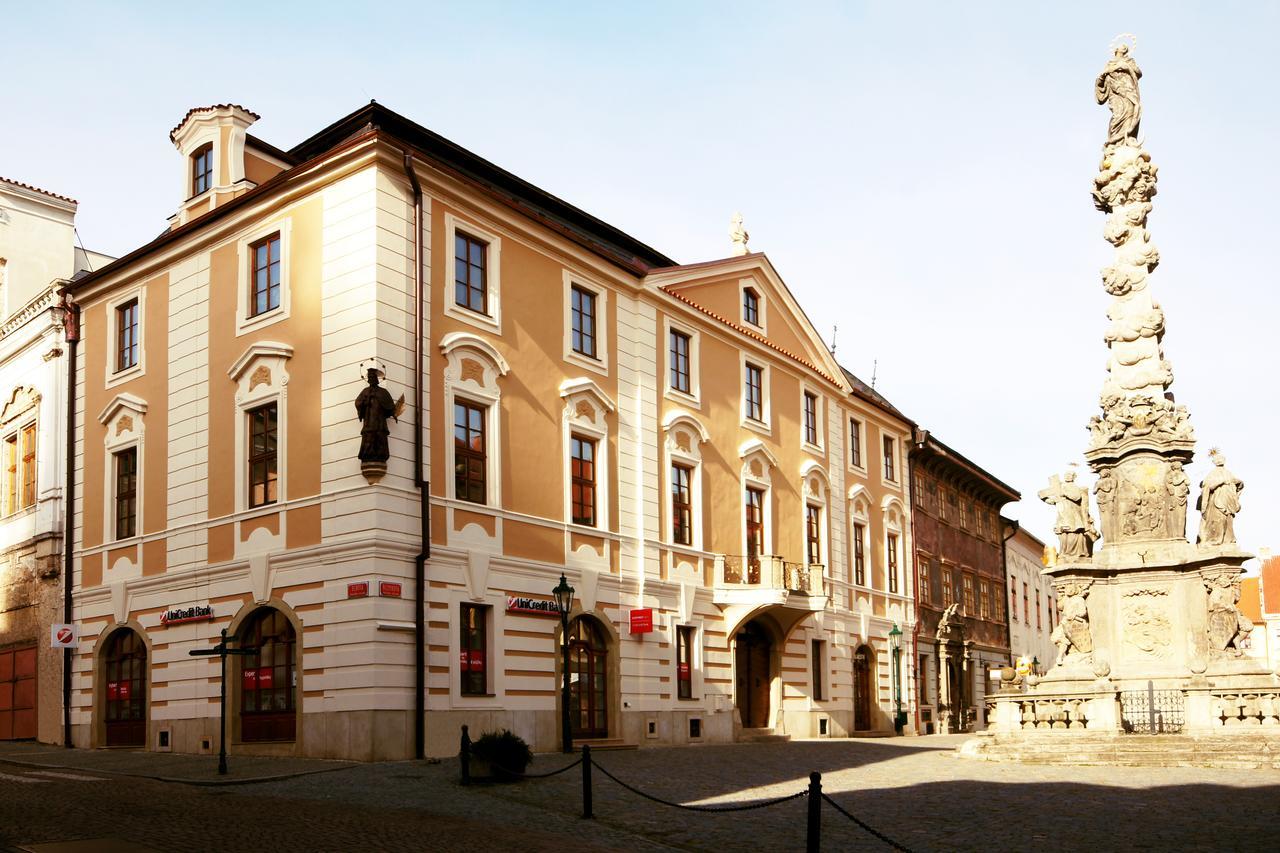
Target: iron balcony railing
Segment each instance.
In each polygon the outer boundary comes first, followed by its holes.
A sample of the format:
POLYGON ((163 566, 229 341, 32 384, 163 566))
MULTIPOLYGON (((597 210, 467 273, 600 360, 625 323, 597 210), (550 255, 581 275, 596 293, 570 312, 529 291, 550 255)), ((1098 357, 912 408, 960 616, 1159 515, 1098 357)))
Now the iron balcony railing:
POLYGON ((782 590, 813 596, 824 595, 824 566, 820 564, 805 564, 787 561, 776 555, 716 555, 715 560, 715 581, 717 586, 782 590))

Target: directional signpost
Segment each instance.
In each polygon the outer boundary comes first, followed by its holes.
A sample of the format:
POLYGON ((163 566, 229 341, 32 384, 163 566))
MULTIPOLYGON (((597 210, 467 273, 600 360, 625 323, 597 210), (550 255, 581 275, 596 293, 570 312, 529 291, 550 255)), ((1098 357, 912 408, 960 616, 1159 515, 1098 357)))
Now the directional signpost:
POLYGON ((226 742, 226 673, 227 656, 232 655, 248 656, 259 653, 259 647, 250 647, 234 649, 228 647, 228 631, 224 628, 221 632, 221 643, 209 649, 198 649, 188 652, 192 656, 219 656, 221 663, 220 694, 220 743, 218 773, 222 775, 227 775, 226 742))

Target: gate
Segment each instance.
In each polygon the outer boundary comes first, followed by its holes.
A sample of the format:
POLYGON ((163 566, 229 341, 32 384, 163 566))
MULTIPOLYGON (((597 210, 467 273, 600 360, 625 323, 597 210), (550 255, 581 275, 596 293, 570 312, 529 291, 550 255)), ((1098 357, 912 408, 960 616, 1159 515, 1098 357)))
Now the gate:
POLYGON ((36 646, 0 650, 0 740, 23 739, 35 739, 37 732, 36 707, 36 646))
POLYGON ((1150 680, 1146 690, 1120 692, 1122 727, 1125 734, 1171 734, 1181 732, 1184 725, 1184 693, 1180 690, 1155 690, 1150 680))

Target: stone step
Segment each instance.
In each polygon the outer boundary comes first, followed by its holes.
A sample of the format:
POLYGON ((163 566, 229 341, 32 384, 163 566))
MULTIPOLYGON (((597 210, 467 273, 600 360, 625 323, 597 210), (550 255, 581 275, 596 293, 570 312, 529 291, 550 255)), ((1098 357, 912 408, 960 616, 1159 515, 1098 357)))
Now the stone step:
POLYGON ((782 743, 791 741, 791 735, 775 733, 773 729, 765 728, 742 728, 736 741, 748 743, 782 743))
POLYGON ((638 744, 628 743, 619 738, 576 739, 573 743, 574 751, 581 752, 582 746, 589 745, 593 752, 602 751, 633 750, 638 749, 638 744))

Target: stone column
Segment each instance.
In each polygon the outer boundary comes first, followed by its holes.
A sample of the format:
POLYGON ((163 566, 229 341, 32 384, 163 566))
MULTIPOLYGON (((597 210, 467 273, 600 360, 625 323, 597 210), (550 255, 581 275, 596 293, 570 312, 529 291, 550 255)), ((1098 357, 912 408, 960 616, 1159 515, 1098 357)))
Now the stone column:
POLYGON ((951 734, 951 704, 949 670, 949 661, 946 644, 940 640, 937 645, 938 663, 938 678, 939 682, 938 699, 939 732, 943 734, 951 734))

